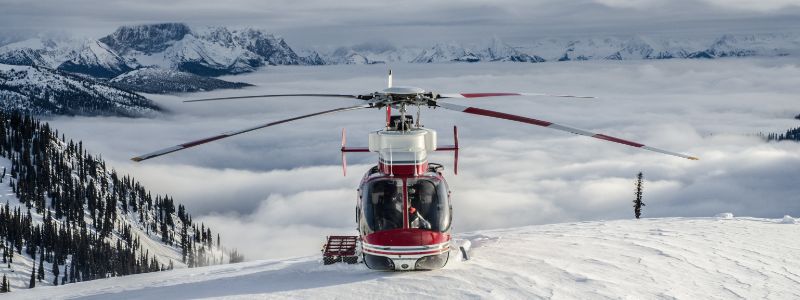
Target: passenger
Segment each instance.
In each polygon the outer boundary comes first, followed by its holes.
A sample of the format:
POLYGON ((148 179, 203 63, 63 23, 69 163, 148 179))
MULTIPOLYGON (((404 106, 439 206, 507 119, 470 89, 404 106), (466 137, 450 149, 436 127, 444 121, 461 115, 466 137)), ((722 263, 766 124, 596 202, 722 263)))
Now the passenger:
POLYGON ((412 206, 409 206, 409 223, 410 221, 409 227, 412 228, 431 230, 431 224, 421 215, 417 209, 412 206))
POLYGON ((420 210, 423 215, 428 215, 432 213, 434 199, 436 196, 436 188, 434 184, 427 180, 423 180, 418 182, 414 185, 414 200, 417 202, 412 204, 420 210))

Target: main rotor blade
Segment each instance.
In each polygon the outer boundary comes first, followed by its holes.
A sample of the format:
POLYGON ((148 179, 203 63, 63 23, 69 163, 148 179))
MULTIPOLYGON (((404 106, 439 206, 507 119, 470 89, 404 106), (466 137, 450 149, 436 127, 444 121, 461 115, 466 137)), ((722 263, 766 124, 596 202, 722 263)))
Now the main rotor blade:
POLYGON ((283 97, 325 97, 348 98, 363 99, 364 96, 356 95, 332 94, 266 94, 264 95, 236 96, 232 97, 209 98, 203 99, 186 100, 182 102, 200 102, 209 101, 226 100, 239 99, 260 98, 283 97))
POLYGON ((522 93, 500 92, 493 93, 451 93, 439 94, 437 98, 474 98, 485 97, 508 96, 538 96, 557 97, 580 98, 597 98, 592 96, 561 95, 538 93, 522 93))
POLYGON ((449 103, 437 102, 437 106, 450 110, 468 113, 478 115, 497 118, 514 121, 540 126, 568 132, 579 135, 587 136, 599 139, 626 145, 665 154, 684 158, 692 160, 698 160, 697 157, 687 155, 644 145, 639 143, 588 131, 572 127, 541 120, 489 110, 452 104, 449 103))
POLYGON ((174 152, 225 138, 268 127, 288 122, 306 118, 320 115, 354 110, 373 107, 373 104, 363 104, 357 106, 347 107, 328 110, 277 121, 235 131, 231 131, 217 135, 167 148, 156 151, 133 158, 131 160, 138 162, 174 152))

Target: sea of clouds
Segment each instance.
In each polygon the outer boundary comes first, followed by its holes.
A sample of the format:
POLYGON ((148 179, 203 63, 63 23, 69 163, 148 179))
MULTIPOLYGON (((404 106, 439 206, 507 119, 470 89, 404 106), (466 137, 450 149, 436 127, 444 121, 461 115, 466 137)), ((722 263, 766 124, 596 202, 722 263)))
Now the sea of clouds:
MULTIPOLYGON (((431 161, 444 163, 453 198, 455 232, 569 221, 633 218, 632 204, 636 172, 644 171, 644 217, 711 216, 723 211, 743 216, 778 218, 784 215, 800 215, 800 143, 767 143, 755 135, 760 132, 781 132, 800 125, 793 117, 800 113, 800 66, 795 58, 774 59, 751 59, 569 62, 530 64, 512 63, 393 65, 395 85, 415 86, 439 92, 485 92, 512 91, 558 93, 599 96, 595 99, 501 97, 477 99, 454 99, 449 102, 518 114, 573 126, 701 157, 697 162, 525 124, 436 109, 423 111, 423 125, 439 131, 439 145, 451 144, 453 124, 459 126, 461 150, 458 176, 453 176, 451 153, 436 153, 431 161)), ((365 145, 367 132, 381 128, 383 112, 375 110, 348 112, 298 121, 243 135, 136 164, 127 159, 147 152, 231 130, 326 109, 355 105, 357 100, 302 98, 241 100, 186 104, 180 101, 193 98, 271 93, 367 93, 385 88, 387 65, 362 66, 268 67, 257 72, 223 78, 257 84, 252 88, 177 95, 147 95, 170 112, 147 119, 64 117, 48 120, 69 137, 82 140, 86 148, 107 160, 112 168, 135 177, 155 193, 167 193, 188 207, 194 218, 221 233, 225 245, 241 249, 249 259, 317 255, 326 234, 355 233, 355 190, 363 173, 377 160, 374 154, 349 154, 348 177, 342 177, 339 152, 341 128, 347 128, 349 145, 365 145)))

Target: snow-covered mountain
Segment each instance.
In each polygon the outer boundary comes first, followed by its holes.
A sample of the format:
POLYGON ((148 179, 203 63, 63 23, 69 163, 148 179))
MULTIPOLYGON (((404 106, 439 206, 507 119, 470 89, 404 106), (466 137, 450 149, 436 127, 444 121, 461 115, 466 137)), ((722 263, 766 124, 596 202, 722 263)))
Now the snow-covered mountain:
POLYGON ((214 76, 250 72, 263 65, 293 65, 320 64, 323 63, 314 57, 302 57, 296 54, 284 40, 262 30, 250 28, 242 29, 231 29, 223 27, 190 28, 184 24, 175 23, 122 26, 113 33, 100 39, 118 53, 145 66, 157 66, 207 76, 214 76))
POLYGON ((133 92, 122 90, 92 79, 76 76, 57 70, 40 67, 9 65, 0 65, 0 110, 16 110, 40 115, 55 114, 78 115, 105 115, 138 116, 151 114, 160 110, 153 102, 133 92))
POLYGON ((356 299, 369 298, 394 299, 425 298, 448 299, 480 298, 501 299, 724 299, 733 298, 756 299, 800 299, 800 272, 800 240, 796 237, 800 226, 794 218, 776 219, 736 218, 722 214, 714 218, 679 218, 603 221, 545 225, 457 234, 455 239, 470 242, 470 259, 464 261, 456 250, 444 269, 424 272, 380 272, 369 270, 362 264, 323 266, 317 257, 248 262, 239 264, 179 270, 84 282, 64 287, 48 287, 22 291, 14 295, 20 299, 66 299, 70 298, 103 299, 190 299, 203 298, 356 299))
POLYGON ((363 62, 362 58, 371 63, 382 62, 401 62, 424 63, 451 62, 503 61, 526 62, 593 60, 624 60, 684 58, 682 59, 757 56, 772 57, 777 56, 800 55, 800 33, 763 33, 761 34, 725 34, 717 36, 655 36, 638 35, 634 36, 580 37, 564 37, 542 38, 520 43, 513 46, 495 37, 485 45, 464 45, 456 42, 440 43, 428 48, 404 48, 384 47, 378 52, 373 49, 360 47, 338 48, 335 52, 320 50, 329 63, 343 64, 363 62), (381 53, 378 59, 373 59, 377 53, 381 53))
POLYGON ((252 85, 246 83, 225 81, 214 78, 200 76, 185 72, 149 67, 134 70, 118 76, 108 81, 109 85, 126 90, 148 93, 168 93, 210 91, 216 89, 227 89, 247 87, 252 85))
POLYGON ((111 78, 134 69, 139 66, 133 61, 128 61, 109 48, 109 46, 99 41, 93 40, 88 42, 79 50, 75 51, 69 55, 68 60, 59 65, 58 69, 68 72, 74 73, 85 74, 97 78, 111 78))
POLYGON ((422 50, 411 62, 414 63, 432 63, 456 61, 469 62, 476 62, 482 59, 470 50, 462 46, 455 43, 451 43, 449 44, 438 44, 430 48, 422 50))
POLYGON ((97 40, 89 40, 77 41, 73 40, 61 41, 45 38, 38 38, 16 42, 0 47, 0 63, 20 65, 41 66, 89 75, 96 78, 110 78, 142 66, 154 66, 206 76, 215 76, 248 72, 265 65, 317 65, 326 63, 314 52, 306 56, 300 56, 290 47, 284 39, 255 28, 231 29, 224 27, 203 27, 193 28, 181 23, 159 23, 142 25, 122 26, 112 33, 97 40))
POLYGON ((87 44, 68 39, 38 38, 33 38, 5 45, 0 48, 0 64, 22 65, 35 66, 42 66, 55 69, 62 63, 68 60, 70 55, 74 54, 76 50, 87 44))
POLYGON ((120 27, 113 33, 100 39, 100 41, 108 45, 123 55, 133 52, 140 52, 146 54, 161 53, 178 41, 182 40, 186 35, 190 34, 191 30, 187 25, 180 23, 162 23, 158 24, 131 26, 124 26, 120 27))

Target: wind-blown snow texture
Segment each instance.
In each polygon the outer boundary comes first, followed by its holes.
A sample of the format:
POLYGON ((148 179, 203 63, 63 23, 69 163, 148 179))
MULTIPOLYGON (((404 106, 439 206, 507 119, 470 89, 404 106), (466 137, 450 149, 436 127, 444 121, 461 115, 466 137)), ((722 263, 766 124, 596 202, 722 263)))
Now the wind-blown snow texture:
POLYGON ((782 224, 780 220, 748 218, 669 218, 557 224, 466 233, 456 236, 471 241, 471 261, 451 260, 443 270, 399 273, 370 271, 363 264, 322 266, 317 257, 261 261, 193 269, 187 269, 78 283, 63 287, 48 287, 18 292, 14 296, 24 299, 58 299, 65 298, 116 299, 263 298, 312 299, 395 298, 402 299, 430 297, 452 299, 476 298, 517 299, 551 298, 558 299, 654 299, 731 299, 797 299, 800 294, 800 241, 796 237, 800 224, 782 224))

